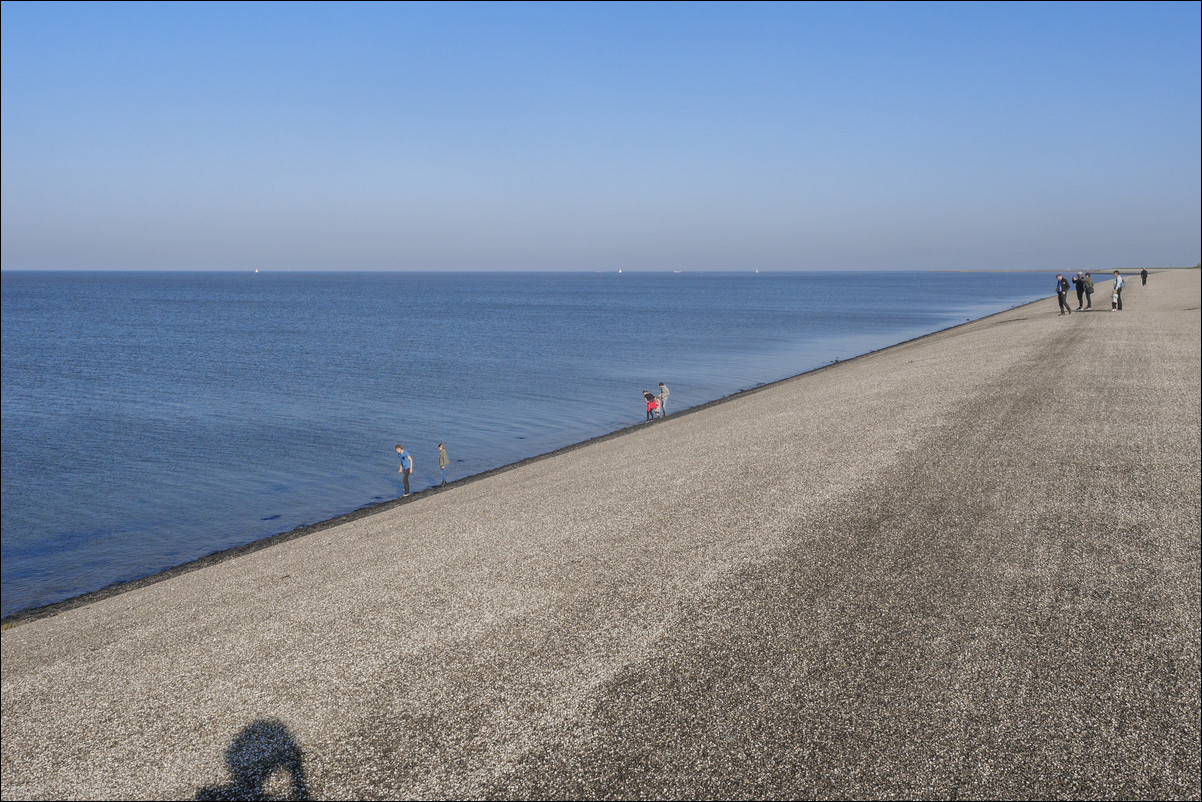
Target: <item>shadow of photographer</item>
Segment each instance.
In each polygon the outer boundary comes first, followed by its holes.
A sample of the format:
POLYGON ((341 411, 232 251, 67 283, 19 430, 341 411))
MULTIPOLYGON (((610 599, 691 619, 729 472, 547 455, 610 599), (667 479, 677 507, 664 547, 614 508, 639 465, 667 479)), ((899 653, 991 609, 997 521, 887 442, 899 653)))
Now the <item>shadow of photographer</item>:
POLYGON ((197 793, 196 800, 306 800, 310 799, 303 768, 303 752, 285 725, 278 721, 262 719, 247 725, 231 742, 225 753, 225 760, 232 781, 225 785, 204 787, 197 793), (282 793, 275 793, 278 787, 282 793))

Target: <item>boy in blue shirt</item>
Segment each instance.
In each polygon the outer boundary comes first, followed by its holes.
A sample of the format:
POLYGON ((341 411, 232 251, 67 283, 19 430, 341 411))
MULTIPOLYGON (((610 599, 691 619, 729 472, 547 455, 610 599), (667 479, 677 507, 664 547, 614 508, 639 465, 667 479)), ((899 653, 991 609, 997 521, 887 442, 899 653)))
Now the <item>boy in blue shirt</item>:
POLYGON ((400 467, 398 472, 401 473, 404 487, 403 497, 410 496, 409 478, 413 468, 413 461, 411 456, 399 443, 394 447, 400 458, 400 467))

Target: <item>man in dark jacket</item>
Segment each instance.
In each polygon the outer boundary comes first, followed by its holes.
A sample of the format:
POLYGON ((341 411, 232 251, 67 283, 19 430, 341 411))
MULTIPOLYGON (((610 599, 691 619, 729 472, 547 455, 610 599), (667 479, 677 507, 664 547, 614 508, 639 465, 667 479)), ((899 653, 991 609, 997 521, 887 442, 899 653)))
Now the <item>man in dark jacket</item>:
POLYGON ((1062 274, 1057 274, 1056 290, 1060 311, 1059 315, 1070 314, 1072 311, 1067 299, 1070 285, 1068 280, 1064 278, 1062 274))

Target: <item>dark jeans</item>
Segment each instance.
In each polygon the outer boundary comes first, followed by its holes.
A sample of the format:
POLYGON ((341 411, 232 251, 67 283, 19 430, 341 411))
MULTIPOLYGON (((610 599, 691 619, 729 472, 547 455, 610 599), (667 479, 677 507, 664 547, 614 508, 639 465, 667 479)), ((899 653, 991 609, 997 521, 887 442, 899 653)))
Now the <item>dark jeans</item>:
POLYGON ((1081 309, 1083 305, 1084 293, 1085 292, 1083 288, 1076 290, 1078 301, 1078 309, 1081 309))
POLYGON ((1092 292, 1086 291, 1086 308, 1092 308, 1092 292))
POLYGON ((409 478, 412 471, 411 469, 405 469, 402 471, 402 475, 404 490, 404 492, 407 496, 410 492, 409 478))
POLYGON ((1068 297, 1066 292, 1057 292, 1059 306, 1062 311, 1071 311, 1067 297, 1068 297))
POLYGON ((1122 298, 1122 294, 1123 288, 1121 287, 1116 290, 1118 298, 1117 301, 1117 310, 1121 311, 1123 309, 1122 298))

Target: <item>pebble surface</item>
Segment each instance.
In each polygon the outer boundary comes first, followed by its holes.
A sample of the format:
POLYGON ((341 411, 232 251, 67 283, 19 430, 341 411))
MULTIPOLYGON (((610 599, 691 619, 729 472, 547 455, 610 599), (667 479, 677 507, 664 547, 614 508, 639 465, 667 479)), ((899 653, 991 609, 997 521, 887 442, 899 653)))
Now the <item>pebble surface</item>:
POLYGON ((323 798, 1196 798, 1200 797, 1200 510, 1202 506, 1199 272, 1179 270, 1128 283, 1124 310, 1058 315, 1053 298, 842 363, 439 493, 423 493, 381 512, 10 628, 2 633, 2 795, 4 799, 323 798))

